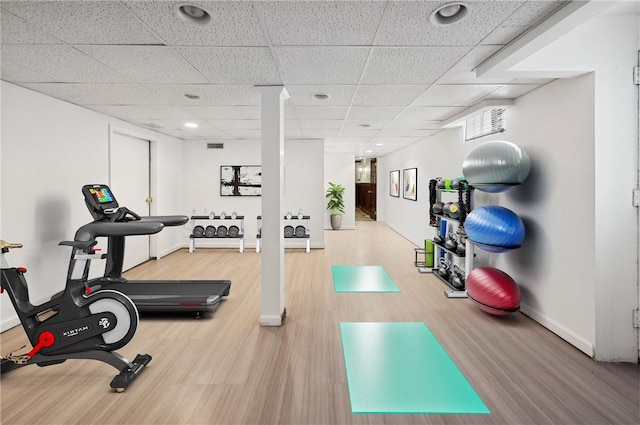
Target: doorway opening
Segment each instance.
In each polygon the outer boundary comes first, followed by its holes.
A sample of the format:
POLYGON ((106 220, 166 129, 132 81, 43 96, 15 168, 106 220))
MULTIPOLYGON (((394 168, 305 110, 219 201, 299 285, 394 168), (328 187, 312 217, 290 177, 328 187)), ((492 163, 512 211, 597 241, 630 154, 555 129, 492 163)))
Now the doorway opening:
POLYGON ((356 178, 356 211, 355 213, 356 221, 373 220, 377 220, 377 207, 376 198, 377 186, 376 182, 377 178, 377 158, 363 158, 356 160, 355 164, 356 178))

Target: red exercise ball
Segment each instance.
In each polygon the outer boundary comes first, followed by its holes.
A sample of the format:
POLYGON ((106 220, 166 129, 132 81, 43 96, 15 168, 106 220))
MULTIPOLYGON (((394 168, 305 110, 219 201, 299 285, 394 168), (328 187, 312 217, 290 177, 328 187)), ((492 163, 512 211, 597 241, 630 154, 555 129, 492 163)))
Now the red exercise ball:
POLYGON ((482 310, 490 314, 497 315, 505 315, 519 310, 520 304, 520 293, 519 288, 515 281, 506 273, 498 269, 490 267, 480 267, 473 270, 466 279, 467 296, 482 310))

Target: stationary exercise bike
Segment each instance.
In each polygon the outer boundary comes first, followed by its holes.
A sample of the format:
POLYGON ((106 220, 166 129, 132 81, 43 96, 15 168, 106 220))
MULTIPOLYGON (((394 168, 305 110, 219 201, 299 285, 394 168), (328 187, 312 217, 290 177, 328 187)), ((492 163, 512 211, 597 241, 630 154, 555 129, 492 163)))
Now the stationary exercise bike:
POLYGON ((91 259, 105 258, 93 248, 97 244, 96 237, 125 233, 130 234, 150 234, 159 232, 164 226, 160 223, 146 222, 132 227, 123 222, 108 227, 93 223, 83 226, 80 239, 76 234, 76 241, 64 241, 59 244, 72 247, 72 252, 66 286, 63 291, 54 295, 48 302, 35 306, 31 304, 25 277, 26 269, 10 267, 4 256, 12 249, 21 248, 22 244, 13 244, 0 240, 0 293, 6 290, 33 348, 27 354, 17 355, 11 354, 2 358, 0 372, 4 373, 15 368, 32 364, 47 366, 61 363, 69 359, 90 359, 102 361, 116 368, 120 373, 112 380, 110 387, 121 393, 142 371, 151 360, 151 356, 138 354, 132 362, 113 351, 126 345, 135 334, 138 323, 138 311, 130 298, 120 292, 107 289, 92 291, 87 282, 91 259))

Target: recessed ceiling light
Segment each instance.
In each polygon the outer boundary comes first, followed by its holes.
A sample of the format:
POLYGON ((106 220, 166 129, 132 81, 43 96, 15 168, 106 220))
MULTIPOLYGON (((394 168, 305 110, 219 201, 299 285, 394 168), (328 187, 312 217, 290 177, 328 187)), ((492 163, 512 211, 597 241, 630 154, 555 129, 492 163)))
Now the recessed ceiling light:
POLYGON ((468 16, 469 10, 465 4, 460 2, 453 3, 449 3, 439 7, 430 14, 430 22, 435 25, 449 25, 460 21, 468 16))
POLYGON ((321 93, 318 93, 313 95, 313 98, 317 100, 328 100, 330 97, 330 95, 321 93))
POLYGON ((374 151, 370 150, 367 150, 364 152, 368 153, 372 153, 374 151))
POLYGON ((195 94, 186 93, 185 92, 184 97, 191 100, 199 100, 200 98, 200 96, 195 94))
POLYGON ((376 146, 382 146, 385 144, 381 143, 376 143, 376 146))
POLYGON ((190 23, 197 25, 206 25, 211 22, 211 18, 210 14, 200 7, 192 4, 178 4, 175 9, 177 15, 182 19, 190 23))
POLYGON ((193 122, 185 122, 184 125, 185 127, 190 128, 197 128, 200 126, 197 123, 193 122))

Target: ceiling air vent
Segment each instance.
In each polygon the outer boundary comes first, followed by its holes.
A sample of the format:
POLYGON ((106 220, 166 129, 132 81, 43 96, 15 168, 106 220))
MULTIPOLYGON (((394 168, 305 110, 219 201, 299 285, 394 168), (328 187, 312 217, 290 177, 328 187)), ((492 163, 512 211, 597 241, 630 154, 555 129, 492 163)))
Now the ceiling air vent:
POLYGON ((207 143, 207 149, 222 149, 224 148, 224 144, 222 143, 207 143))

